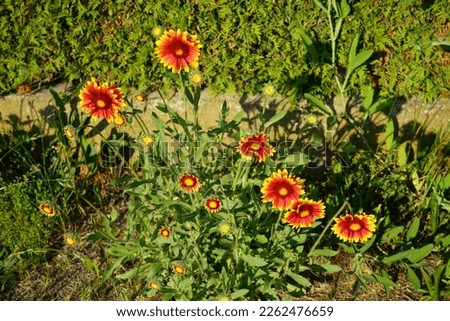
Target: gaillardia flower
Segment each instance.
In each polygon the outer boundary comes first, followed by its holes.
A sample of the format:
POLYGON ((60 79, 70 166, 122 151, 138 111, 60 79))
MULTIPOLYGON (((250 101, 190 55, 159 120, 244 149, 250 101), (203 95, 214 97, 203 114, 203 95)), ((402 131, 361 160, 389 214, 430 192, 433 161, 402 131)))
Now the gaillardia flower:
POLYGON ((173 73, 180 73, 181 69, 184 69, 187 73, 190 68, 197 68, 200 55, 200 48, 202 47, 197 40, 195 35, 191 35, 187 32, 183 32, 179 29, 177 31, 171 30, 165 32, 156 43, 156 53, 165 67, 171 68, 173 73))
POLYGON ((109 122, 113 122, 118 111, 125 106, 123 99, 123 93, 120 88, 116 88, 114 84, 103 83, 101 86, 96 79, 92 78, 81 90, 79 96, 80 100, 79 107, 85 108, 90 116, 95 120, 100 117, 104 117, 109 122))
POLYGON ((167 239, 169 238, 171 233, 170 229, 166 227, 162 227, 160 230, 159 234, 163 237, 167 239))
POLYGON ((273 173, 271 177, 266 178, 261 189, 263 202, 267 202, 272 201, 272 208, 283 210, 291 207, 294 202, 298 200, 300 195, 304 194, 304 186, 301 180, 297 177, 288 175, 287 169, 283 169, 273 173))
POLYGON ((288 224, 294 228, 307 227, 311 226, 314 221, 319 218, 323 218, 325 214, 324 212, 325 206, 321 201, 314 201, 306 199, 299 199, 293 203, 290 207, 289 211, 283 216, 282 222, 288 224))
POLYGON ((214 213, 219 212, 222 206, 221 201, 217 198, 208 198, 205 202, 205 208, 206 208, 208 212, 214 213))
POLYGON ((259 162, 263 162, 267 156, 272 156, 275 151, 269 144, 265 133, 261 133, 257 135, 243 137, 240 141, 239 145, 237 149, 240 154, 241 154, 243 158, 247 159, 251 159, 253 155, 257 156, 259 162))
POLYGON ((181 262, 174 262, 172 265, 172 270, 176 273, 180 275, 185 275, 187 271, 186 265, 181 262))
POLYGON ((183 174, 178 180, 180 188, 184 190, 189 193, 198 191, 199 188, 201 184, 200 185, 199 178, 194 174, 183 174))
POLYGON ((49 217, 53 217, 54 216, 56 212, 54 207, 48 202, 41 202, 39 206, 40 211, 45 215, 49 217))
POLYGON ((353 242, 365 242, 372 237, 374 232, 376 228, 376 218, 373 214, 368 215, 363 212, 359 212, 361 213, 353 215, 348 214, 342 217, 335 218, 335 224, 332 228, 332 230, 338 237, 344 241, 353 242))

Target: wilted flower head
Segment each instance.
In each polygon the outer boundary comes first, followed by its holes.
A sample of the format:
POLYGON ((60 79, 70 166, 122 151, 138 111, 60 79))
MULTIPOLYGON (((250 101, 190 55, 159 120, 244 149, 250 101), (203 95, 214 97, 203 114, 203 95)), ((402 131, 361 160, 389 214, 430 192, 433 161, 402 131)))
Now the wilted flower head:
POLYGON ((39 208, 41 212, 45 215, 49 217, 53 217, 56 213, 55 208, 50 204, 52 203, 45 201, 47 202, 44 202, 40 203, 39 208))
POLYGON ((144 102, 146 99, 145 95, 141 93, 139 93, 134 96, 134 97, 136 101, 140 102, 144 102))
POLYGON ((187 271, 186 265, 184 263, 180 262, 174 262, 172 265, 172 270, 177 274, 181 275, 185 275, 187 271))
POLYGON ((77 245, 79 241, 79 238, 77 234, 72 232, 69 232, 64 235, 64 241, 68 246, 72 246, 72 247, 77 245))
POLYGON ((150 289, 157 290, 160 288, 160 284, 159 281, 155 280, 152 280, 148 282, 148 285, 150 289))
POLYGON ((170 229, 166 227, 162 227, 160 230, 159 234, 163 237, 167 239, 169 238, 171 233, 170 229))
POLYGON ((270 83, 266 83, 268 84, 265 84, 262 91, 263 95, 267 97, 271 97, 275 96, 276 92, 276 88, 270 83))
POLYGON ((159 26, 155 26, 152 30, 152 34, 155 38, 159 38, 162 34, 164 30, 163 29, 162 27, 158 25, 159 26))
POLYGON ((220 234, 224 235, 228 234, 231 230, 231 225, 227 222, 223 222, 225 221, 221 222, 220 222, 217 228, 220 234))
POLYGON ((66 125, 63 130, 66 137, 70 140, 77 140, 77 134, 75 128, 71 125, 66 125))
POLYGON ((192 85, 197 86, 201 86, 203 83, 204 79, 203 74, 201 71, 197 70, 194 70, 189 73, 189 80, 192 85))
POLYGON ((114 125, 115 125, 119 127, 124 126, 126 123, 126 119, 124 115, 118 112, 117 112, 115 116, 114 117, 113 121, 114 125))

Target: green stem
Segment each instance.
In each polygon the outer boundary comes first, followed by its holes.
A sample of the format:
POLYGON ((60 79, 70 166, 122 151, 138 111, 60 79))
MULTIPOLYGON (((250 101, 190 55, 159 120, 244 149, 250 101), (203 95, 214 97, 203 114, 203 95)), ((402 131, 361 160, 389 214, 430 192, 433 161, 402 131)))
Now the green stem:
POLYGON ((328 223, 323 230, 309 252, 307 256, 310 257, 318 245, 325 234, 326 232, 334 221, 334 217, 335 218, 346 208, 344 207, 348 206, 350 210, 351 208, 348 202, 346 200, 340 208, 329 221, 328 223))

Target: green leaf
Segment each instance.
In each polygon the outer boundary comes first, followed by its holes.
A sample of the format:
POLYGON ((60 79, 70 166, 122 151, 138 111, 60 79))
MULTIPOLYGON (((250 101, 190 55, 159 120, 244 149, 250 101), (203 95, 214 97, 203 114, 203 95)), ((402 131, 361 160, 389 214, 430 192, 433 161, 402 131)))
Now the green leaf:
POLYGON ((365 243, 364 246, 362 246, 359 250, 360 253, 364 253, 365 252, 369 249, 371 248, 371 247, 374 243, 376 239, 376 237, 373 237, 365 243))
POLYGON ((419 278, 412 268, 410 267, 406 264, 403 265, 405 266, 407 273, 407 277, 410 282, 416 290, 420 290, 421 288, 421 283, 419 278))
POLYGON ((235 291, 234 291, 230 296, 232 300, 236 300, 236 299, 244 297, 249 291, 248 289, 240 289, 235 291))
POLYGON ((394 105, 395 99, 393 98, 385 98, 387 99, 382 99, 378 100, 366 110, 366 111, 369 116, 375 113, 383 110, 387 107, 392 107, 393 103, 394 105))
POLYGON ((393 239, 403 232, 404 228, 403 226, 398 226, 391 228, 387 229, 385 233, 382 235, 381 240, 384 243, 391 241, 393 239))
POLYGON ((318 98, 310 94, 306 93, 304 95, 307 100, 313 105, 318 108, 325 113, 330 116, 334 115, 333 114, 330 108, 326 105, 318 98))
POLYGON ((418 249, 414 250, 407 258, 411 263, 415 263, 421 260, 426 257, 431 253, 434 248, 434 244, 428 244, 418 249))
POLYGON ((406 239, 407 241, 411 240, 415 238, 419 230, 420 226, 420 218, 418 217, 414 217, 407 231, 406 235, 406 239))
POLYGON ((448 173, 443 180, 443 189, 447 189, 450 188, 450 173, 448 173))
POLYGON ((259 267, 264 266, 268 264, 266 261, 259 257, 244 254, 240 257, 251 266, 259 267))
POLYGON ((313 62, 318 62, 319 60, 319 56, 315 47, 312 41, 306 33, 302 31, 299 32, 303 42, 305 44, 307 51, 311 57, 313 62))
POLYGON ((344 18, 350 13, 351 9, 349 5, 346 0, 342 0, 340 5, 341 9, 341 17, 344 18))
POLYGON ((267 121, 264 124, 264 129, 266 129, 275 123, 279 121, 286 116, 287 112, 288 111, 281 111, 276 114, 267 121))
POLYGON ((373 50, 366 50, 359 53, 349 61, 348 73, 351 73, 356 69, 363 64, 370 58, 373 53, 373 50))
POLYGON ((328 262, 326 263, 321 264, 319 265, 325 269, 327 273, 335 273, 340 271, 343 269, 340 266, 332 264, 328 262))
POLYGON ((268 241, 267 237, 265 235, 259 234, 255 237, 256 242, 263 244, 267 243, 268 241))
POLYGON ((397 284, 395 283, 387 277, 382 276, 373 274, 368 274, 365 273, 361 274, 361 276, 370 281, 378 283, 385 286, 392 287, 397 287, 397 284))
POLYGON ((321 0, 314 0, 315 5, 317 6, 324 11, 327 12, 327 10, 320 1, 321 0))
POLYGON ((385 133, 385 143, 388 150, 392 150, 395 145, 394 143, 395 141, 395 127, 394 122, 392 118, 389 118, 389 119, 386 126, 385 133))
POLYGON ((132 277, 138 273, 140 267, 135 267, 129 270, 124 273, 117 275, 116 276, 117 279, 122 279, 122 280, 131 278, 132 277))
POLYGON ((414 250, 408 250, 406 251, 400 252, 390 256, 384 258, 382 261, 385 264, 390 264, 401 260, 405 258, 411 254, 414 250))
POLYGON ((443 247, 449 247, 450 245, 450 234, 448 235, 447 235, 440 240, 440 243, 441 241, 443 247))
POLYGON ((397 150, 398 162, 399 166, 403 167, 406 166, 407 162, 407 158, 408 158, 406 151, 406 146, 407 145, 403 144, 399 146, 397 150))
POLYGON ((317 249, 319 250, 315 250, 309 255, 314 257, 316 256, 319 256, 332 257, 338 254, 338 251, 331 250, 325 249, 317 249))
POLYGON ((289 270, 286 274, 290 277, 297 283, 302 286, 307 287, 311 286, 312 285, 309 280, 302 276, 294 273, 290 271, 289 270))
POLYGON ((362 97, 362 107, 364 111, 368 111, 373 102, 374 92, 372 86, 368 85, 362 87, 362 93, 361 91, 362 97))
POLYGON ((105 270, 103 274, 102 281, 103 282, 107 280, 112 274, 113 272, 121 266, 122 262, 125 258, 126 257, 122 257, 118 259, 105 270))
POLYGON ((194 104, 194 99, 192 94, 189 88, 187 87, 183 88, 185 89, 185 95, 191 104, 194 104))

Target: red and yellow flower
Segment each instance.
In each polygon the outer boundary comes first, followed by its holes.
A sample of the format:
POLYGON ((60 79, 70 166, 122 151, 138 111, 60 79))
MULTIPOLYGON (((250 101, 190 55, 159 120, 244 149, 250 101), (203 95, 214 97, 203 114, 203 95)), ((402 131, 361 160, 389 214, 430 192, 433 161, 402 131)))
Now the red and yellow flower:
POLYGON ((247 136, 242 138, 237 149, 240 154, 241 154, 243 158, 247 159, 251 159, 255 155, 257 157, 259 162, 263 162, 267 156, 272 156, 275 151, 269 144, 265 133, 261 133, 257 135, 247 136))
POLYGON ((325 208, 324 204, 320 201, 313 201, 306 198, 304 199, 299 199, 292 204, 289 210, 282 219, 282 222, 288 224, 294 228, 307 227, 311 226, 316 219, 323 218, 325 214, 325 208))
POLYGON ((90 116, 95 120, 98 118, 103 117, 109 122, 114 121, 119 110, 125 106, 123 93, 120 88, 116 88, 114 84, 103 83, 101 86, 96 79, 92 78, 81 90, 79 96, 81 100, 79 104, 79 108, 85 108, 90 116))
POLYGON ((335 224, 332 228, 332 230, 338 237, 344 241, 353 242, 365 242, 372 237, 374 232, 376 228, 376 218, 373 214, 368 215, 363 212, 359 212, 361 213, 353 215, 347 214, 343 217, 335 218, 335 224))
POLYGON ((56 213, 55 208, 48 202, 41 202, 39 206, 39 210, 45 215, 49 217, 53 217, 56 213))
POLYGON ((198 177, 194 174, 183 174, 178 180, 180 188, 185 191, 189 193, 198 191, 198 190, 200 186, 201 185, 198 177))
POLYGON ((169 238, 171 233, 170 229, 166 227, 162 227, 160 230, 159 234, 163 237, 167 239, 169 238))
POLYGON ((263 202, 272 202, 272 206, 273 208, 282 210, 290 208, 294 202, 298 200, 300 195, 305 193, 303 184, 301 180, 293 175, 289 175, 286 169, 284 169, 273 173, 271 177, 266 178, 261 189, 263 202))
POLYGON ((221 201, 217 198, 208 198, 205 202, 205 208, 206 208, 208 212, 214 213, 219 212, 222 207, 221 201))
POLYGON ((200 55, 200 50, 201 46, 196 38, 196 35, 190 35, 187 31, 183 32, 179 29, 176 31, 170 30, 165 32, 156 43, 156 53, 165 67, 171 68, 173 73, 180 73, 181 69, 188 72, 190 68, 197 68, 200 55))

